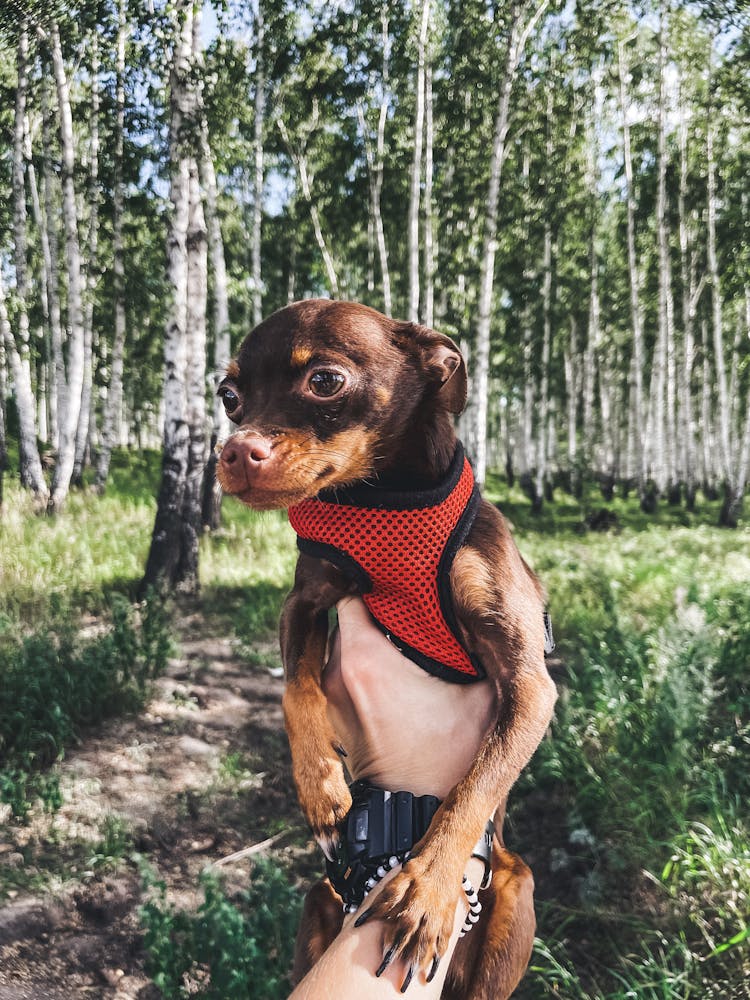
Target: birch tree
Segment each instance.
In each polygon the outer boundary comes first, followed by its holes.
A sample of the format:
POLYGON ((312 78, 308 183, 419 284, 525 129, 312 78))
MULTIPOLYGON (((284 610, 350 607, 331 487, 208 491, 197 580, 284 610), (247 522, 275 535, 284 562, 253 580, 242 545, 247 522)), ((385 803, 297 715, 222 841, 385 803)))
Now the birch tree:
POLYGON ((200 487, 205 456, 204 426, 205 404, 206 233, 199 187, 198 161, 202 118, 201 80, 197 49, 199 34, 199 10, 193 0, 176 0, 170 10, 174 42, 170 64, 169 100, 170 116, 169 146, 171 215, 167 240, 168 274, 172 297, 164 341, 164 429, 161 484, 151 544, 143 584, 190 593, 198 589, 198 542, 201 516, 200 487))
POLYGON ((92 407, 94 334, 93 321, 99 233, 99 123, 100 105, 99 54, 97 32, 94 31, 91 42, 91 94, 90 137, 88 246, 85 278, 84 327, 84 345, 83 380, 80 410, 76 435, 72 480, 76 485, 80 485, 89 447, 92 425, 95 419, 95 411, 92 407))
MULTIPOLYGON (((252 204, 252 239, 251 246, 253 325, 257 326, 263 318, 262 299, 263 286, 262 281, 262 218, 264 175, 264 137, 266 110, 265 20, 262 0, 257 0, 257 6, 255 22, 255 48, 256 56, 254 78, 253 169, 252 204)), ((223 413, 220 419, 225 419, 223 413)))
POLYGON ((31 378, 31 356, 28 308, 27 222, 24 159, 24 142, 28 78, 29 45, 27 24, 22 20, 18 34, 17 53, 17 82, 14 120, 13 165, 12 171, 15 290, 17 307, 16 334, 13 339, 6 309, 4 289, 0 286, 2 301, 4 335, 12 372, 19 424, 20 481, 44 501, 49 494, 43 472, 36 439, 36 427, 31 378))
POLYGON ((419 12, 419 28, 417 38, 417 67, 415 83, 415 104, 409 203, 407 222, 408 293, 407 317, 414 322, 419 322, 419 304, 420 300, 419 273, 420 248, 419 233, 420 204, 422 169, 422 155, 424 136, 425 84, 427 42, 429 29, 431 0, 421 0, 421 8, 419 12))
POLYGON ((633 459, 637 489, 644 509, 653 503, 646 495, 646 480, 644 459, 643 388, 644 357, 640 267, 636 251, 635 230, 636 203, 635 199, 630 127, 629 72, 626 49, 629 39, 617 39, 617 61, 625 185, 627 228, 627 255, 630 299, 630 314, 632 338, 631 383, 632 403, 631 407, 633 459))
POLYGON ((527 2, 513 2, 509 8, 508 42, 497 105, 484 217, 484 231, 481 254, 474 361, 472 376, 473 396, 475 403, 473 417, 475 449, 474 468, 478 484, 483 485, 486 473, 487 459, 486 435, 489 376, 490 334, 497 239, 498 213, 503 167, 510 121, 510 99, 519 64, 529 38, 549 5, 549 0, 536 0, 534 4, 527 2))
POLYGON ((96 484, 98 491, 103 490, 108 478, 112 451, 119 437, 122 405, 124 356, 126 332, 123 229, 124 195, 123 170, 125 106, 125 58, 127 27, 125 0, 118 0, 115 70, 115 98, 113 184, 112 202, 113 250, 112 278, 113 286, 114 330, 110 359, 109 383, 102 424, 101 441, 97 457, 96 484))
MULTIPOLYGON (((231 356, 229 313, 228 284, 223 241, 217 203, 218 191, 212 153, 209 141, 207 124, 204 118, 201 131, 200 172, 206 196, 206 222, 209 253, 213 277, 214 333, 214 389, 215 391, 231 356)), ((206 466, 203 486, 202 521, 204 526, 213 529, 218 528, 220 520, 221 494, 216 488, 215 472, 217 460, 215 448, 218 441, 226 436, 230 425, 221 400, 214 391, 213 419, 208 460, 206 466)))
POLYGON ((48 32, 57 94, 61 153, 62 205, 68 285, 68 321, 69 335, 67 349, 65 409, 61 411, 58 453, 52 483, 49 504, 50 512, 60 510, 67 496, 74 467, 76 438, 80 412, 84 374, 84 332, 82 268, 78 232, 78 217, 74 183, 75 153, 69 85, 63 57, 58 24, 53 21, 48 32))
POLYGON ((381 208, 385 155, 385 131, 390 99, 390 57, 391 47, 390 24, 387 5, 384 1, 380 11, 381 62, 379 82, 373 86, 374 81, 368 81, 368 94, 378 88, 381 97, 377 105, 377 122, 374 141, 371 135, 363 98, 358 98, 356 104, 357 114, 365 152, 368 174, 369 201, 381 275, 384 313, 390 317, 393 310, 389 261, 381 208))
POLYGON ((315 238, 322 257, 331 293, 334 299, 340 296, 339 282, 334 257, 324 234, 320 214, 312 192, 313 174, 310 167, 307 150, 309 138, 318 128, 320 117, 319 100, 313 97, 311 116, 301 129, 299 141, 295 143, 282 114, 277 119, 277 126, 296 173, 302 194, 308 208, 315 238))

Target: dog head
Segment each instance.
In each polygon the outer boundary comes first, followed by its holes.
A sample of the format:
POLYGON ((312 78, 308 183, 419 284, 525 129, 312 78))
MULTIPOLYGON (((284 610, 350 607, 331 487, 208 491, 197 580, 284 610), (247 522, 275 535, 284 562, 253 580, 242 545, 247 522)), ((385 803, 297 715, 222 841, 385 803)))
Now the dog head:
POLYGON ((391 320, 366 305, 328 300, 305 300, 275 312, 248 335, 218 389, 229 419, 239 426, 222 447, 216 474, 222 489, 257 509, 285 508, 316 495, 322 490, 349 485, 387 471, 403 456, 405 447, 428 446, 428 437, 437 427, 450 429, 449 414, 460 412, 466 401, 466 369, 459 350, 448 337, 417 324, 391 320))

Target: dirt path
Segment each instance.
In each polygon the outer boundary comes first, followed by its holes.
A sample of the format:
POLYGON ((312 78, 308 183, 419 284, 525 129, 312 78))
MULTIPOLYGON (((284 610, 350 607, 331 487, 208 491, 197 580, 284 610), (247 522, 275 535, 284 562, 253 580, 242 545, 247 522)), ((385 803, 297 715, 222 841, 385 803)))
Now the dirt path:
MULTIPOLYGON (((28 826, 0 825, 0 1000, 72 1000, 79 997, 118 1000, 151 1000, 159 995, 146 976, 137 911, 141 900, 141 880, 133 855, 136 851, 157 868, 174 902, 189 907, 197 902, 196 884, 202 867, 289 828, 274 845, 276 855, 291 862, 301 878, 313 875, 319 863, 315 848, 303 826, 292 787, 280 705, 282 683, 276 669, 247 667, 226 638, 207 636, 205 623, 195 614, 181 622, 180 654, 156 685, 155 697, 139 717, 114 721, 67 754, 60 771, 65 804, 53 818, 35 814, 28 826)), ((229 890, 246 885, 252 861, 245 860, 224 868, 229 890)), ((274 662, 275 643, 269 643, 258 660, 274 662)))

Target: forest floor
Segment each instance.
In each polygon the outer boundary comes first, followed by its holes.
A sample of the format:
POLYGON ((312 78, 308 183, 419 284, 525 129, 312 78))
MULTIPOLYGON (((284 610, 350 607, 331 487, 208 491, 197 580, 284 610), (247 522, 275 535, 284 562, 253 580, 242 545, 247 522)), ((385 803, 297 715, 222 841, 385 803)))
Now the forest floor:
MULTIPOLYGON (((259 666, 250 666, 226 636, 194 609, 180 620, 178 654, 155 685, 153 698, 141 714, 109 723, 70 750, 60 768, 64 805, 53 817, 39 813, 24 826, 0 825, 0 872, 4 873, 7 900, 0 911, 0 1000, 70 1000, 76 998, 151 1000, 160 995, 147 976, 139 914, 144 892, 137 857, 154 866, 167 887, 169 900, 184 908, 198 903, 198 881, 201 870, 238 850, 273 837, 272 849, 279 860, 293 861, 295 872, 313 877, 319 865, 316 848, 305 829, 296 802, 281 711, 282 684, 274 640, 256 650, 259 666)), ((229 892, 247 885, 252 857, 221 867, 229 892)))

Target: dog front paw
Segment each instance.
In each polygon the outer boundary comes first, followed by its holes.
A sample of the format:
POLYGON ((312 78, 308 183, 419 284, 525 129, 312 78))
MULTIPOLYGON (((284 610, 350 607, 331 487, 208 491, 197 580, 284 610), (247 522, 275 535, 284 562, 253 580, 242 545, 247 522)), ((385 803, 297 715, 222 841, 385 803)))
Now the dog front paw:
POLYGON ((333 861, 337 855, 340 838, 338 827, 351 808, 352 800, 340 763, 336 761, 320 761, 317 770, 317 779, 310 781, 300 780, 299 776, 295 775, 300 805, 316 839, 328 860, 333 861))
POLYGON ((454 928, 456 906, 461 890, 460 872, 454 878, 440 878, 429 858, 416 856, 407 861, 402 870, 386 885, 373 902, 355 921, 355 926, 360 926, 366 921, 383 920, 383 958, 375 975, 380 976, 394 960, 400 961, 407 969, 401 988, 402 993, 406 991, 415 974, 424 971, 428 983, 434 977, 439 963, 447 948, 454 928), (455 881, 455 892, 447 889, 455 881))

